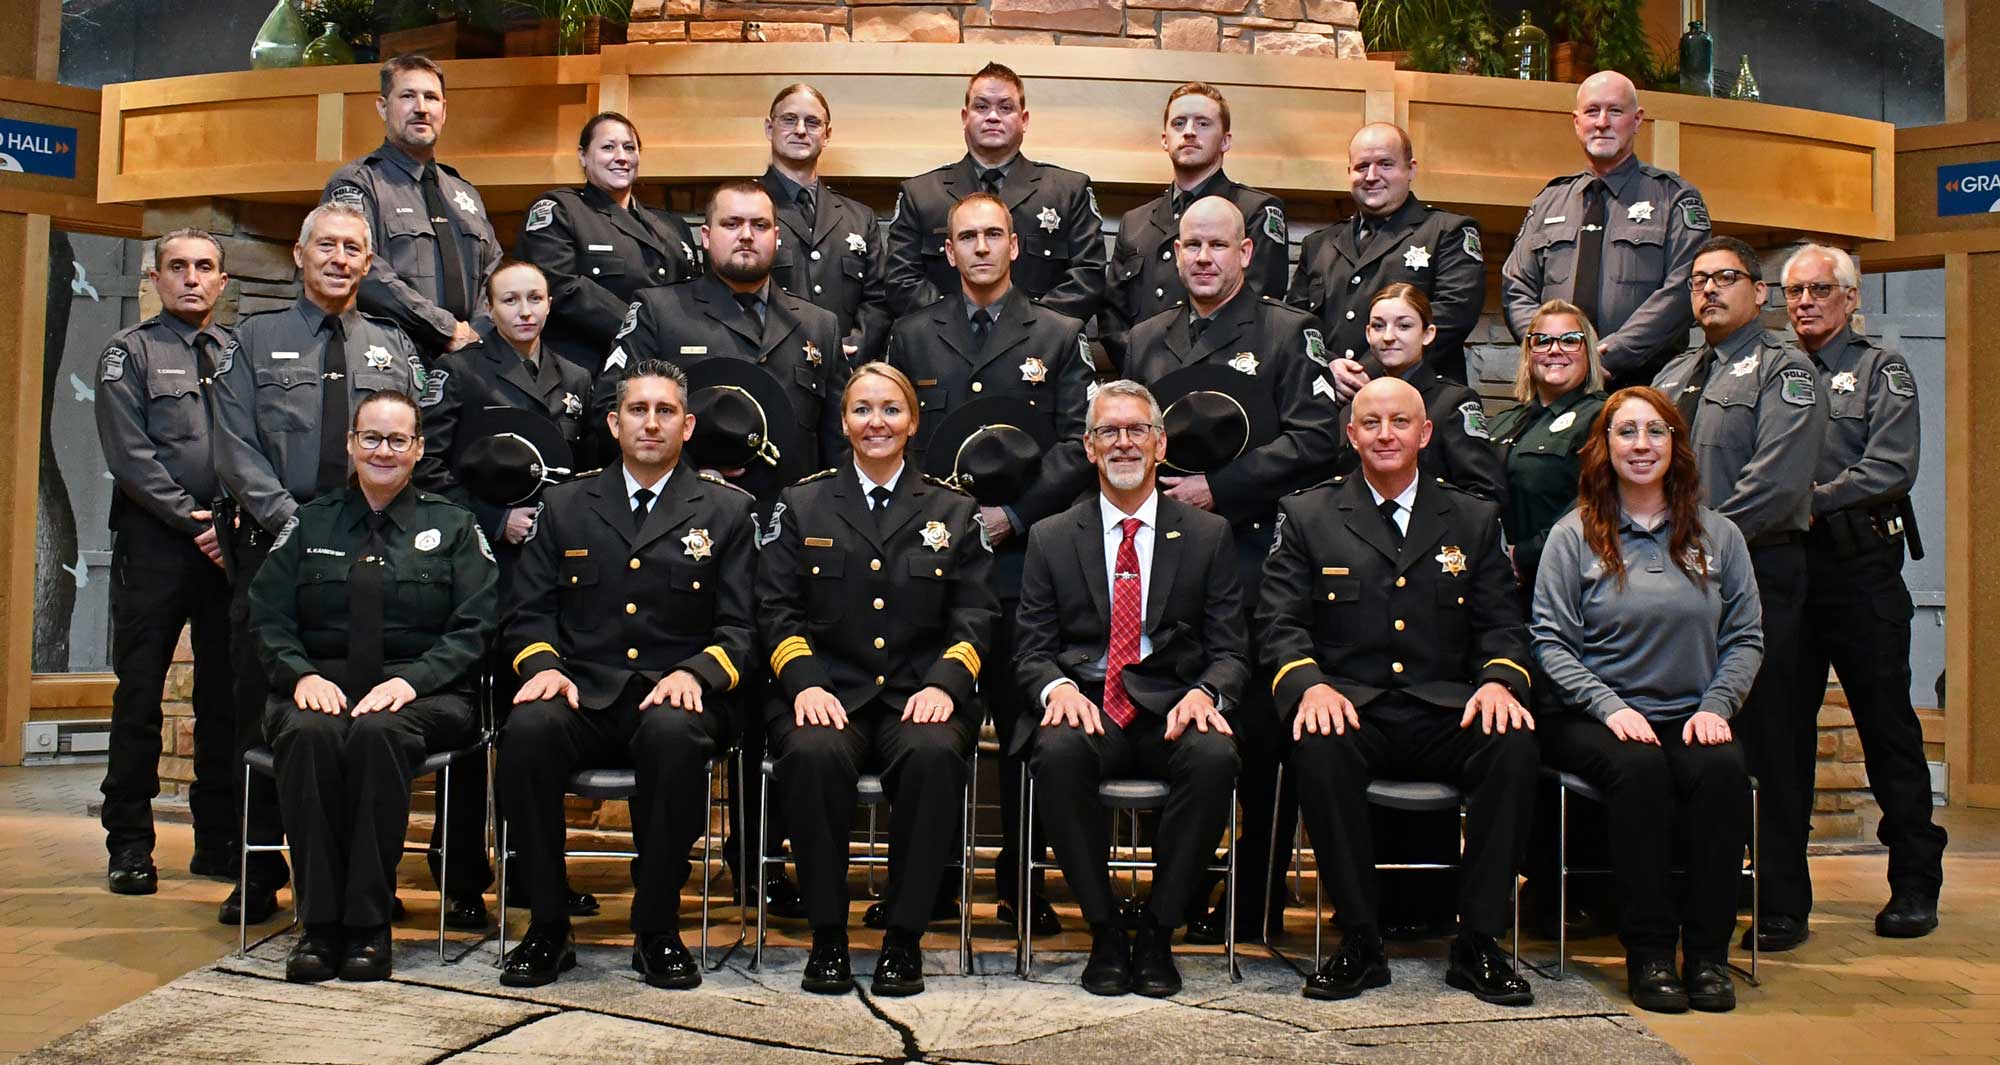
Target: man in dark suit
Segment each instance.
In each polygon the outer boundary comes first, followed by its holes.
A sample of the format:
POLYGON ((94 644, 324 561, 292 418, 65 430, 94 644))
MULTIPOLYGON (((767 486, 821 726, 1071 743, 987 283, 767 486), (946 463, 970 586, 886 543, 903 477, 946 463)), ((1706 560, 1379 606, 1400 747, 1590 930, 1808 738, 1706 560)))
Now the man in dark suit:
POLYGON ((784 87, 773 101, 763 129, 772 146, 770 164, 760 180, 774 200, 782 230, 772 274, 778 287, 836 313, 845 356, 852 365, 879 357, 892 319, 885 299, 882 238, 873 209, 828 187, 817 172, 822 152, 833 133, 830 105, 817 89, 803 82, 784 87))
POLYGON ((1016 682, 1031 704, 1015 730, 1015 743, 1033 742, 1031 761, 1047 837, 1092 929, 1093 947, 1081 983, 1093 994, 1171 996, 1182 986, 1170 953, 1171 934, 1189 910, 1227 821, 1239 762, 1228 717, 1250 679, 1232 538, 1227 520, 1160 494, 1154 471, 1167 450, 1162 415, 1151 394, 1134 382, 1120 381, 1101 386, 1091 405, 1085 447, 1098 472, 1099 492, 1032 528, 1022 577, 1016 682), (1106 816, 1096 797, 1102 779, 1127 776, 1164 778, 1171 788, 1154 847, 1159 862, 1136 945, 1128 945, 1110 889, 1106 816))
POLYGON ((1527 1005, 1534 997, 1495 940, 1510 925, 1512 881, 1532 810, 1538 754, 1528 710, 1527 640, 1514 590, 1511 562, 1502 548, 1498 505, 1418 475, 1418 454, 1431 429, 1418 391, 1398 379, 1370 382, 1356 394, 1347 434, 1362 458, 1363 476, 1337 478, 1284 500, 1257 611, 1264 667, 1274 672, 1273 698, 1293 737, 1292 766, 1300 806, 1345 938, 1340 949, 1305 984, 1309 998, 1343 999, 1391 982, 1379 932, 1367 787, 1376 778, 1446 781, 1463 790, 1467 809, 1457 937, 1451 948, 1447 982, 1495 1005, 1527 1005))
MULTIPOLYGON (((886 360, 913 380, 923 417, 911 452, 921 469, 932 440, 949 412, 980 398, 1019 397, 1047 424, 1056 445, 1042 460, 1041 475, 1006 505, 980 507, 980 521, 995 552, 994 590, 1002 606, 990 659, 996 666, 987 698, 1005 756, 1000 786, 1004 845, 997 866, 1002 910, 1012 911, 1019 880, 1016 869, 1022 759, 1013 740, 1023 706, 1011 677, 1025 535, 1032 524, 1067 507, 1092 484, 1091 464, 1084 454, 1083 433, 1091 375, 1080 322, 1035 303, 1011 281, 1020 245, 1004 201, 977 192, 952 207, 948 251, 961 280, 959 291, 896 322, 886 360)), ((1038 896, 1031 903, 1036 934, 1051 935, 1061 931, 1054 911, 1038 896)), ((1012 912, 1002 914, 1002 922, 1012 924, 1012 912)))
POLYGON ((1104 298, 1106 257, 1098 208, 1087 175, 1025 158, 1020 154, 1029 120, 1024 83, 1010 68, 991 62, 971 77, 961 117, 968 153, 959 161, 903 181, 888 229, 886 281, 890 306, 896 314, 908 314, 955 290, 960 282, 946 254, 948 214, 953 203, 982 190, 1001 198, 1011 211, 1022 248, 1013 281, 1033 300, 1086 323, 1096 313, 1104 298))
POLYGON ((576 963, 563 875, 564 783, 577 768, 631 763, 638 776, 632 807, 636 850, 633 966, 653 987, 698 987, 702 973, 678 935, 679 892, 689 873, 688 851, 706 828, 707 761, 727 746, 730 710, 719 697, 736 689, 752 659, 755 528, 748 494, 680 463, 682 446, 693 429, 682 370, 650 359, 632 366, 615 392, 607 419, 621 447, 621 461, 596 476, 549 488, 546 507, 517 570, 502 646, 522 684, 500 742, 497 773, 517 861, 525 866, 533 916, 527 935, 505 960, 501 980, 508 986, 545 985, 576 963))

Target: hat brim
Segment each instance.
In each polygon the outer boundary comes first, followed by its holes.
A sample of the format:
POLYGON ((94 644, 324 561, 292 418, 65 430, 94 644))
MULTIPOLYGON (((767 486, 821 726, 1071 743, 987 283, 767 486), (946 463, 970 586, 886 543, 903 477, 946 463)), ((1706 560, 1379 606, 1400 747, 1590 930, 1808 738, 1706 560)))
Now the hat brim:
MULTIPOLYGON (((801 434, 792 400, 782 384, 760 365, 740 359, 712 355, 687 365, 689 411, 693 412, 702 404, 701 393, 713 389, 735 389, 749 396, 763 413, 765 444, 759 449, 766 461, 750 460, 734 483, 760 498, 815 471, 806 450, 807 439, 801 434)), ((702 450, 691 440, 685 458, 699 468, 729 469, 705 460, 702 450)), ((741 456, 734 454, 727 456, 733 461, 741 456)))
MULTIPOLYGON (((1229 367, 1215 364, 1201 364, 1177 369, 1154 382, 1153 393, 1164 414, 1189 395, 1200 392, 1215 393, 1228 397, 1241 412, 1246 424, 1244 442, 1237 454, 1259 447, 1275 438, 1279 429, 1279 418, 1274 404, 1266 389, 1250 375, 1229 367)), ((1162 463, 1163 468, 1186 474, 1207 473, 1225 463, 1175 463, 1174 435, 1168 434, 1167 457, 1162 463)))

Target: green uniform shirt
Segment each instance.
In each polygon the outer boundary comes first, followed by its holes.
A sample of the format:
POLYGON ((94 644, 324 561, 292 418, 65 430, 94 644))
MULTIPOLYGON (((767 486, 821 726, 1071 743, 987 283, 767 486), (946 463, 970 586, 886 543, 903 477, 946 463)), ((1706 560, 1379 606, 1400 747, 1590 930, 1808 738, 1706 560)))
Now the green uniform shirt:
POLYGON ((1495 445, 1501 450, 1506 471, 1507 496, 1503 503, 1503 521, 1509 543, 1515 545, 1515 566, 1530 589, 1549 530, 1576 504, 1580 467, 1580 451, 1608 397, 1579 387, 1546 406, 1538 401, 1508 409, 1495 417, 1490 430, 1495 445))

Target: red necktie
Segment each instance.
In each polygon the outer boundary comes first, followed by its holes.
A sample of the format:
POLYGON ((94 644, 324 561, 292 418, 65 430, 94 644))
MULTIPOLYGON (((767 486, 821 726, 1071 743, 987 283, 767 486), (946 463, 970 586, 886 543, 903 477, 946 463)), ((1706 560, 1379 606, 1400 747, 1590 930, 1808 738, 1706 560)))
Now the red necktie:
POLYGON ((1142 613, 1143 584, 1136 551, 1135 536, 1142 524, 1138 518, 1127 518, 1120 522, 1123 534, 1116 558, 1112 594, 1111 622, 1103 703, 1105 713, 1122 728, 1127 727, 1135 715, 1131 700, 1122 683, 1121 670, 1139 660, 1142 613))

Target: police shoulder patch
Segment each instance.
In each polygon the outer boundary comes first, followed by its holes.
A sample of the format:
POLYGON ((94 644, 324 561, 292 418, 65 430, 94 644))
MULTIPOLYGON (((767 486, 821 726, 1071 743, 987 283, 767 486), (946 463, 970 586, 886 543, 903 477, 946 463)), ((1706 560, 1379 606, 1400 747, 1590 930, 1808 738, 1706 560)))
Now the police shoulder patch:
POLYGON ((270 550, 274 552, 285 544, 299 525, 299 518, 294 514, 281 529, 272 542, 270 550))
POLYGON ((216 376, 220 377, 230 372, 234 358, 239 348, 239 342, 233 339, 224 348, 220 361, 216 369, 216 376))
POLYGON ((1304 332, 1306 356, 1322 367, 1327 365, 1328 360, 1322 331, 1316 328, 1306 328, 1304 332))
POLYGON ((1787 367, 1780 370, 1780 395, 1784 402, 1800 406, 1813 406, 1816 401, 1816 385, 1813 372, 1801 367, 1787 367))
POLYGON ((1094 191, 1094 187, 1086 184, 1085 189, 1089 211, 1092 216, 1102 220, 1102 214, 1097 202, 1094 191))
POLYGON ((641 308, 641 302, 635 301, 629 305, 614 339, 622 339, 636 330, 637 317, 641 308))
MULTIPOLYGON (((766 545, 777 540, 781 532, 783 515, 788 505, 781 500, 775 503, 765 529, 756 533, 754 540, 756 548, 761 551, 766 545)), ((753 528, 755 523, 753 514, 753 528)))
POLYGON ((124 375, 128 354, 123 348, 111 347, 106 350, 103 356, 101 378, 102 383, 111 383, 121 380, 124 375))
POLYGON ((1703 201, 1698 193, 1688 192, 1676 203, 1676 209, 1680 211, 1684 225, 1691 230, 1708 231, 1712 229, 1711 217, 1703 201))
POLYGON ((434 370, 429 372, 424 382, 418 401, 420 407, 429 408, 438 404, 442 400, 445 386, 451 372, 444 370, 434 370))
POLYGON ((1287 512, 1280 509, 1274 522, 1272 540, 1267 552, 1267 558, 1276 554, 1282 544, 1283 529, 1287 516, 1287 512))
POLYGON ((476 539, 480 553, 489 561, 497 561, 487 538, 474 522, 472 526, 472 532, 476 539))
POLYGON ((1467 225, 1463 231, 1462 236, 1462 247, 1465 254, 1476 261, 1483 262, 1483 248, 1479 228, 1475 225, 1467 225))
POLYGON ((1913 377, 1907 365, 1901 362, 1889 362, 1882 367, 1882 371, 1888 391, 1897 396, 1905 398, 1913 398, 1916 394, 1913 377))
POLYGON ((1484 440, 1490 439, 1488 428, 1488 420, 1482 403, 1477 400, 1468 400, 1460 405, 1458 409, 1466 435, 1484 440))
POLYGON ((1265 205, 1263 227, 1267 236, 1275 242, 1284 243, 1288 242, 1288 231, 1285 217, 1281 208, 1276 205, 1265 205))
POLYGON ((332 188, 327 196, 327 202, 339 204, 359 210, 365 209, 366 195, 359 185, 351 183, 342 183, 332 188))
POLYGON ((544 502, 538 501, 535 505, 528 529, 522 540, 523 544, 532 541, 538 533, 540 520, 545 506, 544 502))
POLYGON ((552 224, 556 203, 550 199, 537 200, 530 208, 524 222, 524 231, 531 232, 546 228, 552 224))
POLYGON ((897 221, 904 207, 905 194, 900 188, 890 217, 888 223, 892 225, 897 221))

